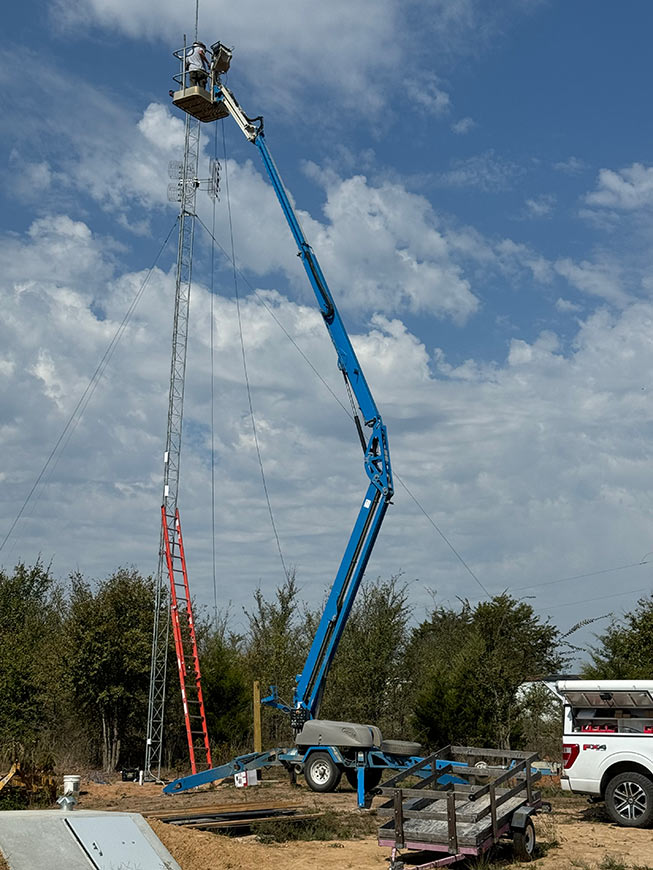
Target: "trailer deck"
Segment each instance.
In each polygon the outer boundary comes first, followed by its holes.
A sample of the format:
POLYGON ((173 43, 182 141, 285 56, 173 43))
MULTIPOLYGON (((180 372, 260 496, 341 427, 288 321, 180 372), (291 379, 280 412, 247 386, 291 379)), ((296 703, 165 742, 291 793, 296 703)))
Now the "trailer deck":
POLYGON ((526 857, 523 853, 535 847, 530 816, 542 807, 541 794, 533 787, 541 774, 531 766, 538 756, 532 753, 453 746, 448 746, 388 780, 377 791, 387 799, 376 809, 380 817, 388 819, 379 826, 378 844, 392 849, 391 870, 399 870, 404 866, 399 850, 441 853, 425 863, 411 866, 424 868, 449 865, 468 856, 479 856, 504 836, 512 837, 519 857, 526 857), (442 783, 442 774, 450 772, 454 781, 442 783), (442 767, 442 761, 451 761, 451 767, 442 767), (429 768, 432 773, 418 780, 429 768))

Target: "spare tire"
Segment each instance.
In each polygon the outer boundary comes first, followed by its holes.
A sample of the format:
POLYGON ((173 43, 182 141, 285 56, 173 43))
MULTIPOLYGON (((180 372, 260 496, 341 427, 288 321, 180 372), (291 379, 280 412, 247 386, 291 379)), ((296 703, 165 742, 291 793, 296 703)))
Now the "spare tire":
POLYGON ((422 751, 422 746, 418 743, 408 741, 392 740, 384 740, 381 744, 381 751, 394 755, 408 756, 419 755, 422 751))

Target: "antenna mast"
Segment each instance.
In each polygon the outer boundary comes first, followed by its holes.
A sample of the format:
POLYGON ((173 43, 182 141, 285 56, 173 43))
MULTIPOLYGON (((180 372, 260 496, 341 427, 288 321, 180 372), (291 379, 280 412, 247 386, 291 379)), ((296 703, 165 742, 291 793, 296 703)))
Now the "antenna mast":
MULTIPOLYGON (((178 249, 167 426, 164 466, 162 504, 171 527, 167 529, 169 540, 173 539, 176 533, 174 524, 177 511, 184 393, 195 220, 196 193, 199 186, 198 171, 200 132, 200 121, 186 115, 183 163, 170 163, 169 174, 177 179, 177 183, 169 185, 169 196, 180 201, 178 249)), ((146 779, 161 780, 161 771, 170 623, 170 596, 168 587, 164 532, 162 528, 160 539, 155 591, 155 600, 144 773, 146 779)), ((195 31, 197 37, 198 0, 196 4, 195 31)))

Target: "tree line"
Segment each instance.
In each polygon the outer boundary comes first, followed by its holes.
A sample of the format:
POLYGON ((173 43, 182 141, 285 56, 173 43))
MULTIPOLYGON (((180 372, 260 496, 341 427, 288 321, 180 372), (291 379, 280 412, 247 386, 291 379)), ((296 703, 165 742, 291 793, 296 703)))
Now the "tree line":
MULTIPOLYGON (((537 615, 529 604, 504 592, 476 605, 461 599, 456 607, 435 604, 424 620, 415 622, 406 584, 398 577, 363 582, 328 677, 320 717, 378 724, 385 738, 413 739, 432 749, 451 743, 508 748, 530 748, 552 758, 560 753, 560 717, 548 715, 550 699, 540 685, 524 688, 539 678, 562 671, 570 661, 570 646, 555 625, 537 615)), ((142 765, 146 730, 154 595, 154 581, 132 568, 120 568, 106 578, 93 583, 76 573, 63 583, 40 561, 0 572, 0 751, 6 763, 17 758, 42 766, 105 768, 142 765)), ((275 684, 282 699, 291 701, 296 677, 302 668, 322 610, 304 605, 293 573, 269 597, 258 588, 245 612, 245 630, 240 634, 231 633, 228 613, 217 621, 196 615, 207 722, 216 764, 252 747, 252 681, 259 680, 263 690, 275 684)), ((653 596, 641 599, 633 611, 598 635, 582 676, 609 678, 649 677, 653 650, 653 596)), ((169 684, 164 735, 164 766, 186 770, 187 752, 172 636, 169 651, 169 684)), ((287 744, 292 739, 288 716, 263 708, 263 747, 287 744)))

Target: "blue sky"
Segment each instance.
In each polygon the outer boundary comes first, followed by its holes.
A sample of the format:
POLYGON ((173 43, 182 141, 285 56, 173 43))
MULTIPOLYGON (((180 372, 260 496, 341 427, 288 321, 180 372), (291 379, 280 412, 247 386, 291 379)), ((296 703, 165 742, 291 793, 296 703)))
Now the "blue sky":
MULTIPOLYGON (((244 1, 236 6, 200 4, 200 35, 208 44, 219 38, 236 49, 228 83, 249 115, 264 114, 268 142, 343 313, 389 429, 395 469, 489 590, 534 595, 533 605, 565 629, 578 620, 630 608, 650 583, 647 565, 546 585, 562 578, 638 563, 652 549, 651 508, 652 215, 650 5, 476 0, 335 0, 331 3, 244 1)), ((2 58, 4 122, 0 287, 3 303, 0 361, 4 469, 0 474, 0 523, 8 530, 174 221, 177 207, 166 200, 168 160, 180 159, 183 121, 166 96, 176 69, 171 53, 193 29, 195 4, 78 0, 11 6, 6 15, 11 41, 2 58)), ((253 396, 270 492, 286 561, 295 566, 307 602, 318 604, 336 567, 365 485, 354 431, 252 292, 256 287, 334 390, 341 391, 333 353, 256 152, 228 119, 224 126, 235 237, 253 396)), ((61 577, 76 569, 98 578, 127 563, 149 572, 155 568, 175 260, 174 242, 165 251, 89 408, 0 554, 4 566, 42 555, 61 577)), ((217 579, 221 606, 231 603, 236 628, 257 584, 270 594, 282 577, 260 483, 243 382, 230 264, 219 253, 213 275, 216 361, 217 579)), ((206 607, 213 602, 210 508, 210 250, 201 230, 197 238, 180 504, 194 592, 206 607)), ((419 619, 435 595, 442 603, 483 593, 400 488, 368 571, 385 576, 403 572, 419 619)), ((225 190, 216 210, 216 236, 229 248, 225 190)), ((216 129, 203 127, 201 175, 206 177, 216 129)), ((199 193, 199 215, 211 224, 211 200, 199 193)))

